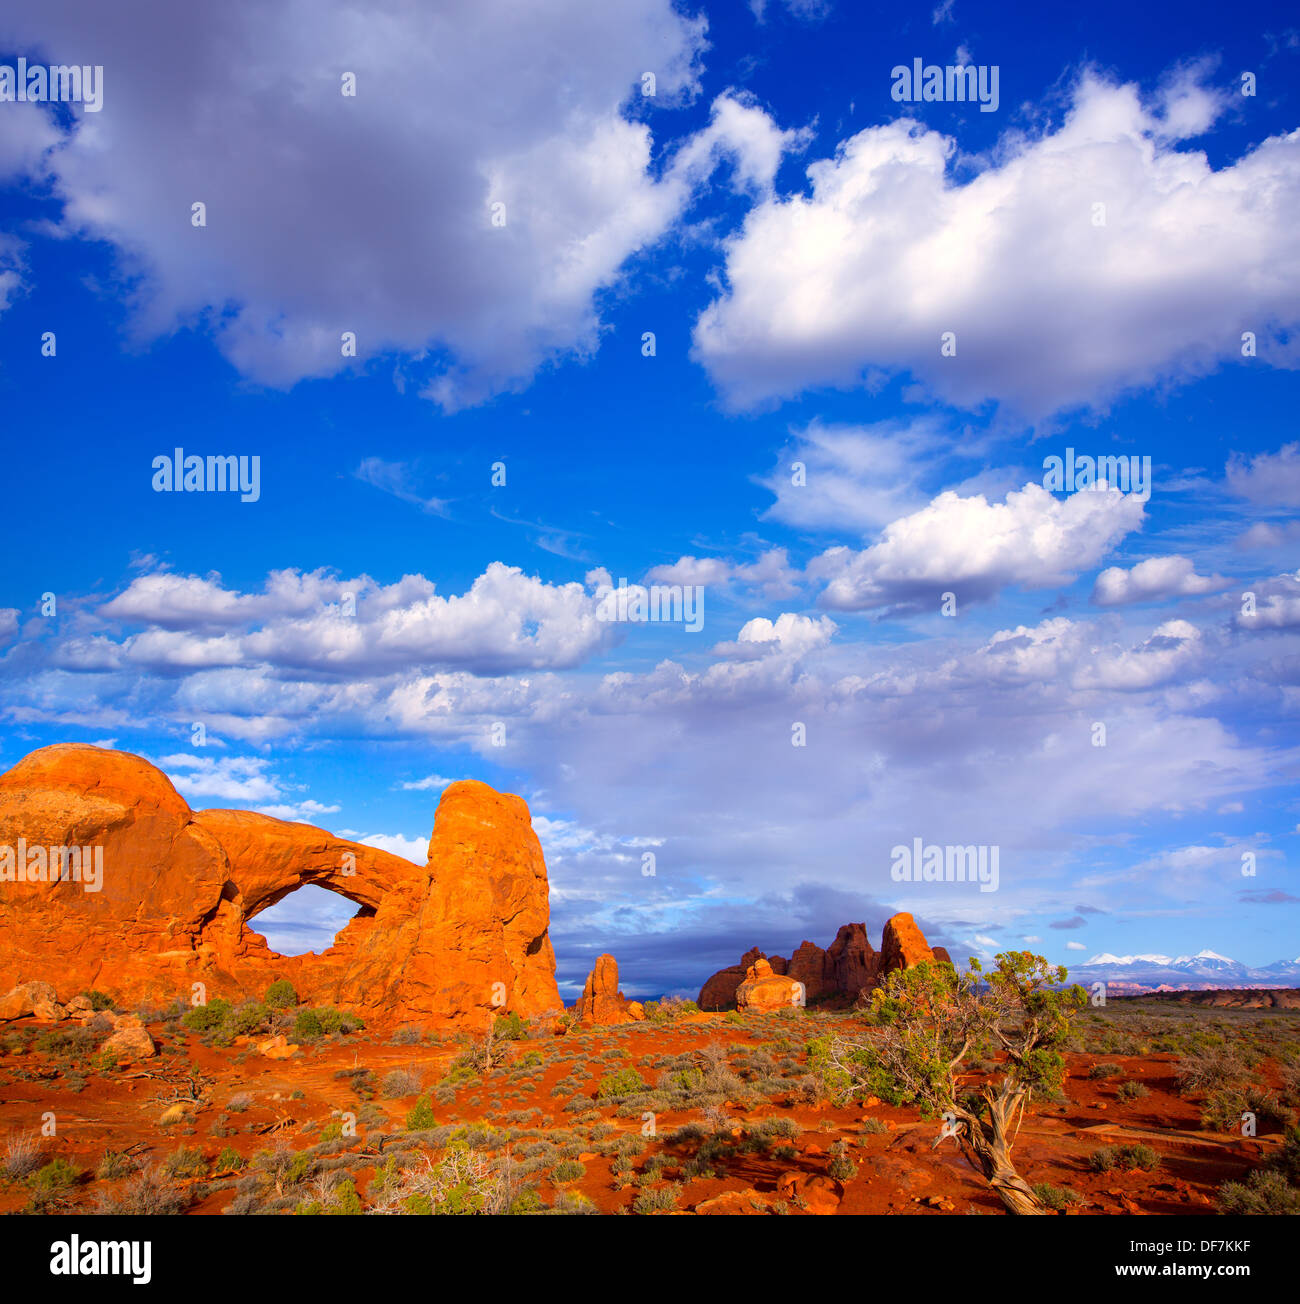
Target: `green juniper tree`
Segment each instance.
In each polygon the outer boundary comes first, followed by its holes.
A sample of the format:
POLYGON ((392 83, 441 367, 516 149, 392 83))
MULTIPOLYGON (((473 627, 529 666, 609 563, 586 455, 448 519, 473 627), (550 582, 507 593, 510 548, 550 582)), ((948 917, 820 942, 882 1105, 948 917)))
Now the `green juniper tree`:
POLYGON ((833 1092, 843 1096, 874 1094, 896 1103, 918 1103, 925 1113, 945 1120, 935 1145, 951 1137, 1012 1213, 1039 1214, 1050 1212, 1012 1165, 1011 1153, 1025 1108, 1036 1092, 1052 1094, 1060 1090, 1066 1068, 1059 1050, 1068 1037, 1072 1017, 1087 1001, 1080 986, 1063 988, 1067 971, 1025 951, 999 954, 987 976, 972 957, 969 972, 959 974, 950 963, 923 964, 891 974, 864 1012, 869 1031, 862 1037, 832 1037, 814 1049, 814 1063, 833 1092), (962 1086, 963 1061, 999 1050, 1005 1055, 998 1074, 974 1092, 962 1086))

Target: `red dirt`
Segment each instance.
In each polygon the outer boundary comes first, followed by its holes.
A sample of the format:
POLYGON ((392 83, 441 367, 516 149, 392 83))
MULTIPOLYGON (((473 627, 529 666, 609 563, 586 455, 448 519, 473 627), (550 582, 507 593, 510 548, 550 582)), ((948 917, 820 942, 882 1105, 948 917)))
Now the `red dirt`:
MULTIPOLYGON (((207 1176, 191 1179, 191 1213, 218 1213, 231 1201, 233 1181, 211 1171, 217 1154, 228 1145, 247 1159, 283 1140, 299 1151, 319 1141, 319 1129, 342 1111, 360 1112, 362 1103, 336 1072, 363 1065, 380 1081, 387 1071, 412 1066, 423 1071, 426 1091, 442 1078, 462 1048, 450 1040, 441 1045, 394 1045, 374 1029, 305 1046, 289 1060, 266 1060, 252 1046, 208 1047, 198 1035, 155 1024, 150 1027, 164 1054, 106 1074, 83 1067, 85 1089, 67 1090, 69 1063, 31 1049, 0 1058, 0 1137, 38 1127, 45 1110, 54 1112, 58 1134, 44 1143, 43 1161, 60 1155, 84 1171, 62 1207, 94 1208, 96 1195, 122 1185, 93 1177, 103 1151, 138 1147, 138 1156, 160 1161, 180 1146, 199 1147, 207 1163, 207 1176), (182 1069, 213 1079, 205 1102, 189 1122, 163 1127, 158 1097, 182 1069), (245 1112, 226 1112, 227 1102, 242 1091, 254 1098, 245 1112), (231 1135, 213 1134, 223 1113, 231 1135)), ((1027 1109, 1013 1157, 1027 1181, 1071 1188, 1083 1196, 1080 1213, 1212 1213, 1215 1187, 1243 1175, 1279 1144, 1276 1132, 1250 1140, 1202 1130, 1199 1103, 1177 1094, 1173 1053, 1138 1056, 1069 1054, 1064 1103, 1040 1102, 1027 1109), (1087 1156, 1100 1147, 1136 1142, 1150 1145, 1162 1161, 1154 1171, 1091 1171, 1087 1156), (1151 1094, 1136 1100, 1120 1101, 1117 1086, 1126 1079, 1141 1082, 1151 1094), (1121 1065, 1121 1075, 1093 1080, 1087 1073, 1099 1061, 1121 1065)), ((714 1164, 717 1173, 685 1181, 676 1208, 685 1212, 726 1193, 747 1193, 722 1203, 733 1212, 786 1199, 791 1214, 804 1211, 787 1197, 795 1175, 829 1177, 831 1143, 843 1141, 857 1173, 834 1186, 840 1214, 1002 1212, 1002 1206, 950 1142, 933 1147, 940 1126, 912 1109, 879 1104, 839 1106, 801 1101, 793 1076, 790 1085, 745 1108, 728 1101, 727 1146, 714 1164), (798 1127, 793 1157, 743 1147, 745 1128, 767 1119, 789 1119, 798 1127), (868 1119, 880 1120, 883 1132, 864 1131, 868 1119)), ((718 1045, 734 1057, 752 1046, 803 1062, 803 1042, 845 1016, 819 1016, 815 1027, 798 1017, 701 1015, 669 1025, 647 1023, 588 1029, 514 1043, 512 1062, 535 1050, 547 1061, 538 1079, 475 1081, 459 1087, 454 1103, 432 1105, 438 1124, 520 1125, 506 1116, 534 1109, 540 1113, 522 1126, 557 1134, 584 1126, 551 1090, 576 1067, 589 1071, 578 1092, 619 1134, 641 1135, 641 1116, 619 1118, 613 1105, 595 1099, 598 1078, 629 1064, 654 1082, 653 1060, 718 1045)), ((701 1121, 701 1108, 657 1113, 654 1136, 621 1180, 613 1173, 614 1156, 598 1152, 615 1134, 583 1146, 584 1176, 564 1189, 581 1192, 601 1213, 630 1208, 644 1186, 631 1182, 653 1156, 663 1157, 662 1180, 678 1179, 694 1148, 670 1139, 676 1128, 701 1121)), ((365 1204, 368 1184, 380 1159, 378 1133, 400 1132, 415 1095, 388 1101, 377 1095, 372 1103, 387 1121, 358 1128, 350 1171, 365 1204)), ((0 1214, 22 1209, 31 1196, 26 1182, 0 1181, 0 1214)), ((547 1204, 558 1194, 544 1170, 531 1176, 547 1204)), ((26 1020, 4 1032, 43 1027, 26 1020)))

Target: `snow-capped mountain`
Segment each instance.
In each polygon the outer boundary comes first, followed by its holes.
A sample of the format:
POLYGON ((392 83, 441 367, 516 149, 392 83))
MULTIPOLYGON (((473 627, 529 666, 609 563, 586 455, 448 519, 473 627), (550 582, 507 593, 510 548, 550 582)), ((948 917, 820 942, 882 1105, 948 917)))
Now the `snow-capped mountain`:
POLYGON ((1300 958, 1280 961, 1264 967, 1247 966, 1212 950, 1204 949, 1195 954, 1172 957, 1156 953, 1119 956, 1108 952, 1101 953, 1078 965, 1070 965, 1069 980, 1085 984, 1100 981, 1137 990, 1154 990, 1160 988, 1230 988, 1300 986, 1300 958))

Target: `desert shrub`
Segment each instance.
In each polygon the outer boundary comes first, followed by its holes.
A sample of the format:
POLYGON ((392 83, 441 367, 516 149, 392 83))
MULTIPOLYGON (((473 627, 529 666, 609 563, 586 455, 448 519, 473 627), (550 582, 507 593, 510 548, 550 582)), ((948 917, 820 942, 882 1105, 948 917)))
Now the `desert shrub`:
POLYGON ((1103 1147, 1089 1154, 1088 1161, 1091 1170, 1098 1172, 1106 1172, 1116 1167, 1118 1161, 1116 1147, 1103 1147))
POLYGON ((272 1009, 283 1010, 295 1007, 299 1004, 298 994, 290 981, 286 979, 281 979, 271 983, 265 994, 264 999, 265 1004, 272 1009))
POLYGON ((1133 1170, 1150 1171, 1158 1167, 1160 1160, 1156 1151, 1144 1144, 1132 1144, 1119 1147, 1117 1154, 1118 1163, 1121 1168, 1133 1170))
POLYGON ((1300 1059, 1292 1058, 1283 1065, 1282 1072, 1283 1090, 1289 1102, 1296 1105, 1300 1105, 1300 1059))
POLYGON ((1207 1095, 1202 1108, 1201 1124, 1209 1129, 1227 1132, 1237 1132, 1244 1126, 1246 1114, 1253 1114, 1256 1126, 1287 1128, 1295 1121, 1295 1113, 1283 1103, 1275 1091, 1242 1084, 1235 1084, 1211 1090, 1207 1095))
POLYGON ((80 1176, 80 1171, 73 1165, 62 1158, 55 1158, 33 1172, 29 1178, 29 1183, 36 1197, 46 1197, 66 1191, 76 1184, 80 1176))
POLYGON ((269 1016, 269 1012, 266 1006, 259 1002, 249 1000, 234 1008, 225 1020, 224 1028, 235 1036, 250 1036, 267 1029, 269 1016))
POLYGON ((293 1021, 293 1035, 295 1041, 312 1041, 324 1035, 325 1029, 321 1026, 320 1015, 314 1010, 298 1010, 293 1021))
POLYGON ((407 1024, 396 1029, 390 1039, 389 1045, 408 1045, 417 1044, 421 1041, 423 1033, 419 1026, 407 1024))
POLYGON ((0 1050, 7 1055, 23 1055, 27 1053, 31 1039, 29 1031, 20 1029, 5 1033, 0 1039, 0 1050))
POLYGON ((40 1167, 41 1137, 34 1131, 14 1131, 7 1136, 5 1144, 5 1155, 2 1166, 4 1174, 7 1178, 18 1180, 25 1178, 40 1167))
POLYGON ((1212 1090, 1208 1094, 1201 1108, 1201 1125, 1207 1129, 1226 1132, 1238 1131, 1242 1123, 1242 1115, 1249 1111, 1247 1097, 1240 1089, 1229 1087, 1212 1090))
POLYGON ((174 1178, 185 1178, 201 1176, 206 1172, 206 1161, 200 1149, 190 1147, 180 1147, 163 1161, 162 1172, 165 1177, 174 1178))
POLYGON ((556 1185, 562 1185, 580 1180, 586 1173, 585 1165, 574 1159, 565 1159, 556 1165, 551 1172, 551 1180, 556 1185))
POLYGON ((849 1157, 847 1145, 841 1140, 832 1144, 829 1151, 828 1173, 833 1179, 843 1182, 850 1180, 857 1175, 859 1168, 849 1157))
POLYGON ((1286 1131, 1281 1149, 1273 1161, 1273 1165, 1286 1176, 1293 1185, 1300 1185, 1300 1126, 1292 1125, 1286 1131))
POLYGON ((411 1131, 424 1131, 429 1130, 437 1126, 436 1120, 428 1095, 421 1097, 407 1114, 406 1119, 406 1130, 411 1131))
POLYGON ((422 1086, 422 1074, 415 1068, 409 1067, 404 1069, 395 1069, 386 1074, 383 1080, 381 1089, 385 1099, 395 1099, 418 1094, 422 1086))
POLYGON ((254 1097, 249 1093, 245 1092, 241 1092, 230 1098, 226 1108, 231 1112, 237 1113, 246 1111, 252 1104, 254 1097))
POLYGON ((529 1035, 529 1023, 516 1012, 512 1011, 497 1017, 493 1026, 493 1032, 496 1039, 509 1041, 526 1040, 529 1035))
POLYGON ((704 1072, 698 1065, 672 1071, 660 1079, 660 1083, 667 1086, 671 1089, 689 1095, 694 1094, 702 1089, 704 1084, 704 1072))
POLYGON ((219 1029, 232 1013, 232 1003, 225 998, 215 997, 204 1004, 192 1007, 181 1019, 181 1023, 189 1030, 201 1033, 211 1032, 219 1029))
POLYGON ((101 1191, 97 1198, 97 1212, 103 1214, 122 1214, 136 1216, 176 1215, 184 1211, 188 1201, 184 1192, 175 1182, 151 1166, 146 1166, 129 1180, 117 1195, 101 1191))
POLYGON ((1070 1207, 1075 1207, 1084 1204, 1084 1197, 1078 1192, 1069 1187, 1061 1188, 1048 1183, 1039 1183, 1034 1185, 1033 1189, 1038 1198, 1047 1208, 1058 1212, 1070 1207))
POLYGON ((240 1171, 246 1166, 246 1162, 240 1154, 233 1147, 225 1146, 215 1160, 214 1172, 220 1174, 240 1171))
POLYGON ((93 1054, 98 1049, 99 1035, 88 1025, 74 1028, 45 1030, 37 1034, 32 1045, 37 1052, 76 1061, 93 1054))
POLYGON ((816 1095, 823 1095, 831 1099, 862 1097, 873 1094, 895 1105, 903 1103, 903 1094, 896 1084, 881 1074, 872 1077, 879 1090, 872 1091, 865 1084, 859 1087, 848 1069, 840 1064, 834 1053, 834 1043, 831 1036, 825 1035, 808 1040, 805 1048, 809 1075, 817 1085, 816 1095))
POLYGON ((1181 1058, 1175 1075, 1181 1092, 1188 1093, 1208 1092, 1241 1083, 1250 1073, 1250 1065, 1239 1048, 1223 1045, 1213 1044, 1193 1050, 1181 1058))
POLYGON ((646 1019, 651 1022, 658 1023, 672 1022, 689 1014, 700 1012, 696 1001, 670 996, 657 1001, 648 1001, 643 1004, 646 1019))
POLYGON ((262 1151, 255 1155, 252 1162, 257 1171, 266 1175, 274 1186, 277 1195, 284 1195, 287 1190, 297 1186, 310 1177, 315 1167, 314 1157, 309 1152, 295 1153, 287 1144, 281 1143, 271 1150, 262 1151))
POLYGON ((866 1135, 879 1134, 888 1132, 888 1127, 881 1119, 874 1117, 869 1117, 864 1120, 861 1131, 866 1135))
POLYGON ((352 1179, 340 1179, 327 1175, 321 1184, 321 1189, 316 1199, 298 1204, 295 1212, 300 1215, 354 1215, 362 1213, 362 1205, 352 1179))
POLYGON ((1140 1082, 1129 1080, 1119 1085, 1117 1095, 1120 1100, 1127 1101, 1147 1097, 1150 1093, 1147 1087, 1140 1082))
POLYGON ((391 1169, 375 1188, 373 1211, 382 1214, 445 1215, 498 1214, 508 1212, 519 1195, 489 1158, 477 1153, 462 1143, 451 1145, 439 1160, 424 1155, 422 1165, 399 1172, 391 1169))
POLYGON ((110 1149, 105 1151, 96 1168, 96 1176, 103 1180, 115 1180, 134 1172, 137 1166, 136 1161, 130 1157, 118 1151, 110 1149))
POLYGON ((1296 1122, 1296 1112, 1285 1104, 1275 1090, 1257 1088, 1248 1092, 1248 1101, 1251 1112, 1255 1113, 1257 1123, 1270 1127, 1289 1128, 1296 1122))
POLYGON ((638 1071, 630 1066, 604 1076, 599 1081, 597 1087, 597 1097, 602 1100, 619 1098, 645 1091, 647 1086, 638 1071))
POLYGON ((1218 1191, 1218 1211, 1224 1214, 1300 1214, 1300 1190, 1289 1184, 1281 1171, 1261 1168, 1251 1172, 1244 1183, 1230 1182, 1223 1184, 1218 1191))
POLYGON ((341 1011, 328 1006, 315 1012, 324 1035, 349 1034, 364 1028, 364 1019, 350 1011, 341 1011))
POLYGON ((632 1213, 643 1215, 666 1211, 675 1207, 679 1201, 682 1187, 678 1184, 671 1183, 664 1187, 656 1189, 644 1189, 637 1196, 632 1206, 632 1213))
POLYGON ((1105 1062, 1093 1064, 1088 1071, 1088 1078, 1094 1080, 1107 1078, 1118 1075, 1123 1072, 1122 1066, 1114 1063, 1105 1062))
POLYGON ((352 1068, 340 1070, 335 1073, 335 1078, 347 1080, 355 1094, 363 1101, 371 1101, 376 1093, 382 1089, 372 1070, 367 1067, 358 1066, 352 1068))
POLYGON ((101 991, 91 989, 81 993, 89 1002, 92 1010, 96 1012, 112 1010, 114 1006, 114 1002, 111 996, 101 991))

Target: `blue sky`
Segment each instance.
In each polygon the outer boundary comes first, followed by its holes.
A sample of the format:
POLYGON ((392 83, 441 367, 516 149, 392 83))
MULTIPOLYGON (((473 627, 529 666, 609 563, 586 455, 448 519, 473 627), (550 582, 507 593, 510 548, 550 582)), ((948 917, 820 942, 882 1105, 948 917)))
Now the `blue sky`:
MULTIPOLYGON (((526 797, 547 854, 559 975, 570 995, 599 951, 614 951, 629 992, 688 991, 754 943, 775 952, 905 908, 958 956, 1029 944, 1067 965, 1097 953, 1216 951, 1256 965, 1300 954, 1295 725, 1300 679, 1300 453, 1294 415, 1300 295, 1300 29, 1280 4, 1228 21, 1220 8, 1099 5, 1052 16, 960 1, 881 15, 843 4, 556 5, 372 5, 392 20, 367 26, 342 6, 234 3, 197 14, 140 2, 111 17, 83 0, 0 18, 0 59, 102 64, 103 108, 0 103, 0 350, 10 535, 0 579, 0 766, 52 741, 108 742, 158 761, 195 807, 241 805, 314 822, 421 858, 443 780, 476 777, 526 797), (891 848, 913 840, 999 848, 999 890, 891 880, 891 848), (152 462, 174 450, 260 457, 260 496, 154 492, 152 462), (1000 105, 894 102, 890 70, 913 62, 999 68, 1000 105), (602 585, 702 584, 704 628, 600 620, 602 585), (1043 459, 1066 452, 1151 458, 1151 494, 1047 491, 1043 459)), ((286 950, 325 945, 348 907, 304 892, 282 903, 268 935, 286 950)))

